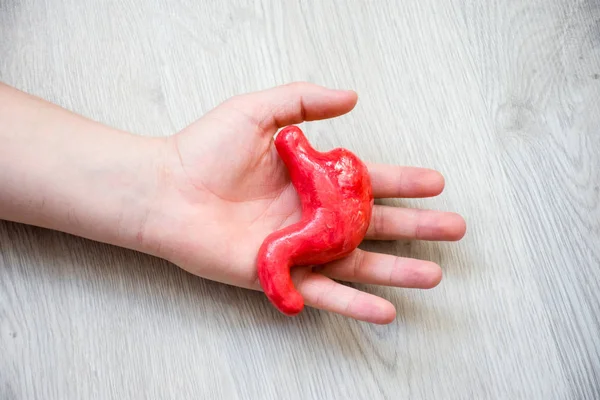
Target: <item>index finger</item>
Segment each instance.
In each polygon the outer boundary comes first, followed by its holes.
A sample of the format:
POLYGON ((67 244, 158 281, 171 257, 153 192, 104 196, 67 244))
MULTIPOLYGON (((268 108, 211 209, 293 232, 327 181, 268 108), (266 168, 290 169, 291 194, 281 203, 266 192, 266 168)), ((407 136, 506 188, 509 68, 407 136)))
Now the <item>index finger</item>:
POLYGON ((394 165, 366 163, 368 168, 372 182, 373 194, 375 198, 414 198, 431 197, 439 195, 444 190, 445 182, 444 178, 438 171, 426 168, 412 167, 406 167, 394 165))

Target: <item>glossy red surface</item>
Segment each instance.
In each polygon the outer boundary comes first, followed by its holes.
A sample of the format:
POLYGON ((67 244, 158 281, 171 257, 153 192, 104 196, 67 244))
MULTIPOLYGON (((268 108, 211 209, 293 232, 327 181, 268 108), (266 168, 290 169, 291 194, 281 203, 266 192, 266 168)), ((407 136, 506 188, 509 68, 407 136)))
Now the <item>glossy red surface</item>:
POLYGON ((269 300, 283 313, 290 316, 298 314, 304 308, 304 300, 294 286, 290 276, 290 268, 296 266, 319 265, 345 257, 357 247, 363 239, 370 222, 373 204, 373 198, 370 179, 366 165, 355 155, 348 150, 339 148, 326 152, 319 152, 312 147, 300 129, 295 126, 289 126, 279 132, 275 140, 275 145, 280 156, 288 169, 292 183, 299 195, 302 206, 302 218, 299 222, 272 233, 265 239, 258 253, 258 274, 261 285, 269 300))

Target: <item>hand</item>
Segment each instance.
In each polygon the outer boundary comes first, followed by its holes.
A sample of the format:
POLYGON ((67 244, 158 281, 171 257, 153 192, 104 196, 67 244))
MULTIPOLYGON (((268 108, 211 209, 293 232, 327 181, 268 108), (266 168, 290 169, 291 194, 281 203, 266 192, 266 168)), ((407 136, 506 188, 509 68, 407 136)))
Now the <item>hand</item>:
MULTIPOLYGON (((165 142, 167 147, 159 193, 144 229, 144 238, 154 254, 167 259, 191 273, 209 279, 254 290, 260 290, 255 266, 258 249, 268 234, 301 219, 300 201, 271 140, 278 129, 288 125, 339 116, 348 112, 356 105, 357 97, 354 92, 331 90, 307 83, 295 83, 260 92, 237 96, 225 102, 188 127, 165 142)), ((318 268, 292 268, 292 274, 295 285, 304 298, 306 305, 375 323, 390 323, 395 317, 395 307, 386 300, 337 283, 333 279, 351 282, 412 288, 432 288, 440 282, 442 275, 440 267, 431 262, 367 252, 357 249, 349 257, 318 268)), ((465 234, 465 221, 454 213, 417 210, 376 205, 366 239, 379 240, 413 239, 434 240, 458 240, 465 234)), ((444 179, 438 172, 426 169, 369 164, 375 198, 403 197, 408 198, 436 196, 444 189, 444 179)))

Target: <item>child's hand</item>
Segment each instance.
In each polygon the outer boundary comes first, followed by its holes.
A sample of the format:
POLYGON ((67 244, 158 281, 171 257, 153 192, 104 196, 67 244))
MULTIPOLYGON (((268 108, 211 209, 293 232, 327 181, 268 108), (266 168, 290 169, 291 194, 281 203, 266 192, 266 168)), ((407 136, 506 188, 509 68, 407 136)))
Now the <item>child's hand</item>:
MULTIPOLYGON (((260 290, 255 266, 258 249, 267 235, 300 219, 301 212, 299 200, 273 145, 272 138, 278 129, 287 125, 339 116, 350 111, 356 103, 356 93, 346 91, 336 91, 305 83, 296 83, 261 92, 234 97, 210 112, 186 129, 166 140, 165 161, 161 168, 160 188, 139 239, 148 252, 167 259, 189 272, 205 278, 246 288, 260 290)), ((442 275, 440 267, 431 262, 366 252, 358 249, 347 258, 322 267, 318 271, 300 267, 292 269, 295 285, 304 297, 306 305, 335 312, 358 319, 378 323, 388 323, 395 318, 395 308, 388 301, 337 283, 332 279, 370 284, 418 288, 430 288, 438 284, 442 275)), ((465 222, 458 214, 397 208, 376 205, 367 239, 382 240, 407 239, 442 240, 458 240, 465 234, 465 222)), ((375 198, 435 196, 443 190, 444 180, 440 174, 432 170, 369 164, 375 198)))

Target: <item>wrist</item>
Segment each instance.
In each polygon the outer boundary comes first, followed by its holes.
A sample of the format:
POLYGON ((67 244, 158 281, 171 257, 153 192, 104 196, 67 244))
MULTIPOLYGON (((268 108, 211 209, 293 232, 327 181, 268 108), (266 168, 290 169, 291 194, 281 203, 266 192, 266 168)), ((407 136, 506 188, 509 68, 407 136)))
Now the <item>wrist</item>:
POLYGON ((157 256, 161 246, 153 234, 149 234, 149 226, 153 225, 160 208, 159 204, 164 182, 163 171, 166 139, 127 135, 123 135, 113 144, 114 152, 107 161, 108 165, 99 167, 105 170, 98 177, 90 200, 99 212, 87 211, 87 230, 73 233, 92 239, 157 256))
POLYGON ((151 241, 146 238, 145 231, 160 189, 160 170, 162 162, 164 139, 143 137, 129 134, 102 127, 102 132, 96 132, 76 144, 71 158, 62 154, 70 165, 65 164, 61 185, 52 184, 41 187, 45 200, 45 206, 41 207, 37 225, 43 226, 93 240, 135 250, 153 254, 151 241), (69 167, 73 171, 65 171, 69 167))
POLYGON ((121 244, 121 246, 128 247, 147 254, 162 258, 175 263, 180 246, 179 239, 185 235, 186 219, 195 213, 200 212, 198 204, 191 204, 185 200, 184 182, 187 178, 182 172, 176 135, 164 138, 149 141, 147 153, 148 160, 139 181, 140 204, 135 209, 131 209, 132 216, 127 224, 132 229, 123 237, 127 245, 121 244))

